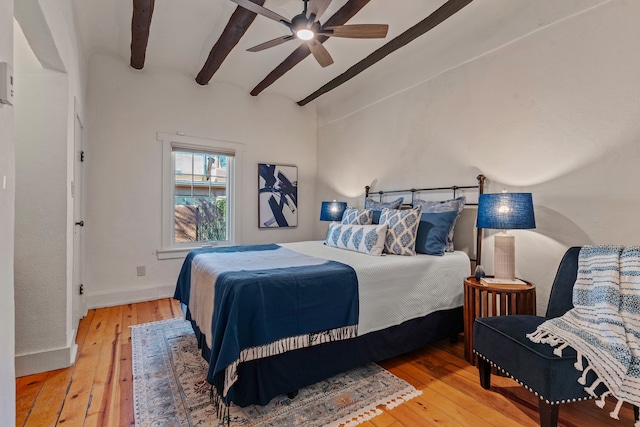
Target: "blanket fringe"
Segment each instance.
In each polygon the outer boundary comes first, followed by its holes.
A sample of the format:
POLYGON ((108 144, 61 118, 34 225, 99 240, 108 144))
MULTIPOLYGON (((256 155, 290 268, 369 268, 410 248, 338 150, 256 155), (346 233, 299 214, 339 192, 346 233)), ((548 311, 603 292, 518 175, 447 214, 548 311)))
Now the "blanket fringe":
POLYGON ((231 387, 237 380, 237 370, 240 363, 268 357, 299 349, 313 346, 325 343, 349 339, 357 337, 357 325, 346 326, 319 332, 284 338, 265 345, 248 348, 241 351, 239 357, 232 363, 225 368, 225 376, 222 396, 226 397, 231 387))
POLYGON ((554 349, 553 353, 557 356, 560 357, 562 357, 562 352, 569 344, 565 342, 563 344, 558 347, 554 349))
POLYGON ((608 395, 612 394, 611 391, 607 390, 600 396, 600 399, 595 402, 597 406, 601 409, 603 409, 605 405, 605 400, 608 395))
POLYGON ((539 343, 543 342, 542 340, 549 336, 549 333, 545 331, 540 329, 536 329, 534 332, 527 334, 526 333, 526 337, 530 339, 531 341, 535 343, 539 343))
POLYGON ((619 420, 619 412, 621 407, 623 403, 623 401, 622 399, 618 399, 618 401, 615 407, 614 411, 613 411, 609 414, 611 418, 618 420, 619 420))
POLYGON ((582 371, 584 370, 583 363, 582 364, 583 356, 580 351, 577 351, 576 349, 577 356, 576 361, 574 364, 574 366, 577 370, 582 371))
POLYGON ((579 384, 584 385, 586 385, 586 379, 588 372, 592 370, 592 368, 591 366, 587 366, 583 371, 583 372, 579 379, 577 380, 579 384))

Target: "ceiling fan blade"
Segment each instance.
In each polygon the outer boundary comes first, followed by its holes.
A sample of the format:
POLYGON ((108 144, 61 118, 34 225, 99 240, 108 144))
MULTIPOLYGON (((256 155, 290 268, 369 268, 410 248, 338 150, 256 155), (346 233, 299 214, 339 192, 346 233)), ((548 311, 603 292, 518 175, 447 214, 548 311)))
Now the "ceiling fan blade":
POLYGON ((291 24, 290 20, 278 14, 255 3, 250 0, 231 0, 231 1, 248 10, 257 14, 264 16, 273 20, 277 22, 282 22, 289 25, 291 24))
POLYGON ((287 35, 289 36, 284 36, 276 38, 272 40, 268 41, 247 49, 247 51, 252 52, 256 52, 264 50, 281 44, 287 41, 294 39, 293 35, 287 35))
POLYGON ((314 17, 314 21, 317 21, 324 13, 330 4, 332 0, 310 0, 308 5, 307 12, 308 19, 313 13, 314 17))
POLYGON ((331 56, 325 47, 321 43, 314 39, 307 41, 309 47, 311 52, 317 61, 322 67, 326 67, 330 65, 334 62, 331 56))
POLYGON ((352 24, 354 25, 331 26, 322 28, 322 30, 317 34, 334 37, 351 38, 382 38, 386 37, 388 30, 388 24, 352 24))

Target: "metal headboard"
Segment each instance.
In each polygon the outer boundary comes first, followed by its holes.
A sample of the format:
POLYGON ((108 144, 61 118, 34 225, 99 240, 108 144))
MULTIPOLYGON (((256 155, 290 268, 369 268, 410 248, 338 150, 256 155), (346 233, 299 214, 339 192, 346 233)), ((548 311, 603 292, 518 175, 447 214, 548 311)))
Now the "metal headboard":
MULTIPOLYGON (((471 189, 477 189, 479 194, 483 194, 484 188, 485 176, 481 174, 476 177, 478 184, 476 185, 460 186, 455 185, 447 187, 436 187, 415 189, 415 188, 400 190, 379 191, 370 193, 371 186, 365 186, 365 200, 373 194, 379 194, 379 201, 382 202, 385 195, 400 193, 411 193, 411 204, 403 204, 404 207, 411 207, 416 197, 416 193, 432 191, 452 191, 452 198, 456 198, 458 195, 458 190, 471 189)), ((481 264, 482 242, 482 229, 477 229, 476 242, 476 258, 471 260, 475 262, 477 266, 481 264)), ((473 206, 477 206, 477 203, 466 203, 466 205, 473 206)))

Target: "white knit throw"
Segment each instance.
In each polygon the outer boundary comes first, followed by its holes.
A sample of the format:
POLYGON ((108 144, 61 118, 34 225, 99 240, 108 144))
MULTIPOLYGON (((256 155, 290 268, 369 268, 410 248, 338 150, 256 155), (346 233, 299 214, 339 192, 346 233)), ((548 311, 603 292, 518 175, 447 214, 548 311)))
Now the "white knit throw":
MULTIPOLYGON (((555 347, 554 354, 561 356, 564 348, 570 346, 577 351, 576 369, 583 372, 578 381, 592 397, 600 397, 596 404, 603 409, 606 395, 612 395, 618 399, 616 406, 610 414, 612 418, 618 419, 618 413, 624 401, 640 406, 640 246, 585 246, 580 250, 577 277, 573 291, 573 308, 561 317, 548 320, 527 336, 531 341, 547 343, 555 347), (590 386, 585 383, 588 371, 592 371, 598 376, 590 386), (603 383, 608 390, 596 396, 596 388, 603 383), (588 363, 583 367, 583 358, 588 363)), ((640 422, 636 422, 636 427, 640 427, 640 422)))

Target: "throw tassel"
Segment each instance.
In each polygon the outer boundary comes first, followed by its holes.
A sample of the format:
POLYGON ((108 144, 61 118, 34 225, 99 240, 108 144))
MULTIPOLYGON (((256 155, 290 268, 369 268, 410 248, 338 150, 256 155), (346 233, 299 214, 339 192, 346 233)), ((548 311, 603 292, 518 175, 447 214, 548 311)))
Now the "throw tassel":
POLYGON ((589 366, 585 369, 584 369, 583 373, 579 379, 578 378, 578 383, 582 385, 586 385, 586 377, 589 371, 593 369, 589 366))
POLYGON ((596 393, 595 392, 596 387, 603 381, 599 378, 595 380, 591 386, 592 387, 585 387, 584 390, 593 397, 597 397, 596 393))
POLYGON ((544 338, 548 337, 549 334, 546 331, 538 329, 533 332, 525 335, 533 342, 536 343, 541 343, 544 338))
POLYGON ((561 357, 562 357, 562 352, 569 344, 565 342, 564 344, 563 344, 559 347, 555 348, 553 352, 556 356, 561 357))
POLYGON ((619 420, 619 416, 618 416, 620 408, 621 408, 623 401, 622 399, 619 399, 614 410, 610 413, 610 417, 614 419, 619 420))
POLYGON ((583 371, 584 367, 583 369, 582 357, 583 358, 582 354, 578 351, 577 352, 577 359, 574 365, 575 368, 580 371, 583 371))
POLYGON ((606 396, 611 394, 611 392, 610 391, 606 391, 601 395, 600 400, 598 400, 595 402, 597 406, 601 409, 603 409, 605 405, 605 400, 606 396))

